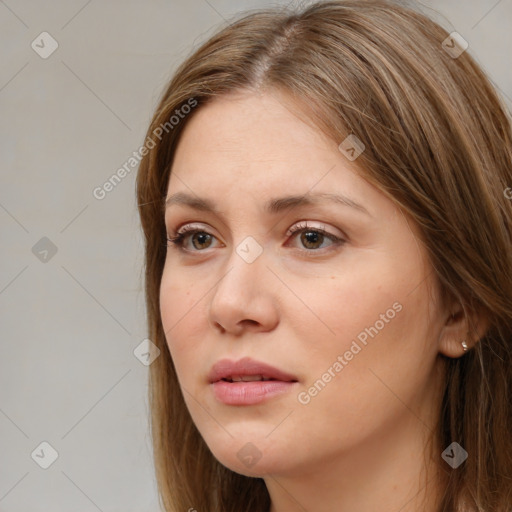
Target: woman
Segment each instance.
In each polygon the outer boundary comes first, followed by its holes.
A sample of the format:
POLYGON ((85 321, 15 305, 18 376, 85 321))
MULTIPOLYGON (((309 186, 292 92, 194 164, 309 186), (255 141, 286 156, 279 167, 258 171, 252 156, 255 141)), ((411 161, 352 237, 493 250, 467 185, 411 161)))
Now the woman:
POLYGON ((165 511, 280 512, 309 511, 466 511, 509 512, 512 508, 511 389, 512 293, 512 134, 505 108, 457 34, 450 34, 423 15, 392 2, 342 0, 317 3, 294 13, 276 9, 250 13, 217 33, 178 68, 157 109, 145 140, 148 148, 137 175, 139 209, 146 242, 146 292, 150 338, 162 352, 149 369, 155 464, 160 494, 165 511))

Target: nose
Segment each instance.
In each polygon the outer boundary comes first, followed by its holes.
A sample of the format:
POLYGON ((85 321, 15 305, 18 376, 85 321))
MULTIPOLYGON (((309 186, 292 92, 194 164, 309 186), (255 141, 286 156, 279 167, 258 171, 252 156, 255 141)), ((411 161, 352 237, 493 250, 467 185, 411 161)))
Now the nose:
POLYGON ((255 261, 248 263, 234 250, 227 264, 227 270, 220 278, 214 289, 209 307, 209 321, 213 327, 223 333, 227 332, 239 336, 245 331, 264 332, 274 329, 279 322, 279 312, 276 292, 279 282, 268 268, 263 253, 255 261))

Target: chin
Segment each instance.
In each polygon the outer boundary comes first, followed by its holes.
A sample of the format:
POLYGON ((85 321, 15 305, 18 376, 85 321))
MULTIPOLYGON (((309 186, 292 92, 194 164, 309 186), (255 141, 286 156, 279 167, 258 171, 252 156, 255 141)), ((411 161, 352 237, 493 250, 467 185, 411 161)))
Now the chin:
POLYGON ((274 474, 283 470, 283 463, 288 465, 290 461, 284 453, 280 453, 279 445, 265 438, 265 434, 261 434, 260 436, 242 435, 232 438, 228 442, 225 438, 221 440, 216 440, 211 443, 207 443, 214 457, 223 465, 232 471, 245 476, 252 477, 263 477, 269 474, 274 474))

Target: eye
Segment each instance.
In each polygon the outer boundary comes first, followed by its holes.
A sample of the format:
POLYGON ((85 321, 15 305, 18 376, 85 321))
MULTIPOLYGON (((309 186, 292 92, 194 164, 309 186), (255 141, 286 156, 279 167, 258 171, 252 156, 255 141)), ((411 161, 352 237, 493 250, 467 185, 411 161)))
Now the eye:
POLYGON ((287 235, 293 236, 296 234, 301 234, 300 239, 301 245, 306 248, 308 252, 316 251, 323 248, 322 245, 326 239, 331 240, 331 245, 342 245, 345 241, 345 240, 333 234, 326 231, 325 229, 312 226, 308 226, 307 222, 294 226, 288 230, 287 235))
MULTIPOLYGON (((298 249, 307 252, 317 251, 322 248, 323 243, 327 240, 331 241, 331 245, 342 245, 345 240, 321 228, 310 226, 306 222, 295 226, 288 230, 287 235, 293 237, 297 234, 301 234, 300 241, 302 245, 306 249, 298 249)), ((167 237, 167 242, 174 245, 183 251, 196 252, 201 252, 201 250, 210 248, 215 237, 203 229, 188 225, 177 232, 175 236, 167 237), (192 240, 193 249, 185 247, 188 239, 192 240)))
POLYGON ((193 242, 193 246, 197 249, 202 249, 209 248, 210 241, 215 237, 206 231, 189 225, 183 228, 172 237, 167 237, 167 242, 173 244, 183 250, 191 250, 185 248, 185 240, 191 238, 193 242))

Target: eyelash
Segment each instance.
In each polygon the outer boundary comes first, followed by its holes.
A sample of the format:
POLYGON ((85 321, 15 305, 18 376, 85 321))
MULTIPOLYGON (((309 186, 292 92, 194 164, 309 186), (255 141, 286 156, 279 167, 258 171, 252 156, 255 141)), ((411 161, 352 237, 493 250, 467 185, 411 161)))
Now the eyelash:
MULTIPOLYGON (((204 233, 213 236, 205 230, 189 226, 185 226, 182 230, 172 237, 167 237, 167 247, 169 247, 169 243, 173 244, 182 251, 191 252, 204 252, 201 250, 189 250, 184 248, 184 241, 187 236, 197 233, 204 233)), ((319 233, 328 238, 334 243, 331 245, 336 245, 341 246, 347 241, 320 228, 307 226, 307 222, 304 224, 298 225, 288 230, 287 235, 292 236, 298 233, 305 232, 312 232, 319 233)), ((320 249, 299 249, 299 251, 310 253, 322 251, 320 249)))

